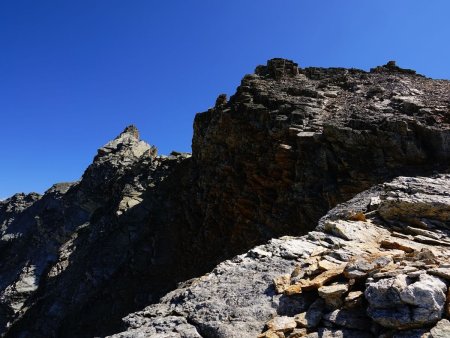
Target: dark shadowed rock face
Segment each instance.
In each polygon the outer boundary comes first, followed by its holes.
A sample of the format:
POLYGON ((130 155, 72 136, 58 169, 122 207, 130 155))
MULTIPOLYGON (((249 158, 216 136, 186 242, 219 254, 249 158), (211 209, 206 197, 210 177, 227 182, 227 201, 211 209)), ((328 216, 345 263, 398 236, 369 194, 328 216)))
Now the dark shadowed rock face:
POLYGON ((138 304, 147 304, 175 285, 176 254, 171 251, 178 242, 169 240, 174 227, 166 226, 164 208, 171 208, 163 192, 167 177, 173 172, 180 169, 178 164, 190 156, 185 154, 157 157, 155 148, 140 140, 136 128, 128 127, 122 134, 99 150, 97 155, 78 183, 55 185, 42 196, 34 195, 16 195, 1 203, 2 215, 1 260, 1 319, 4 326, 12 326, 8 332, 9 336, 40 337, 63 336, 89 336, 110 330, 119 324, 125 309, 133 309, 138 304))
POLYGON ((300 237, 287 236, 275 239, 220 264, 208 274, 184 283, 154 304, 125 318, 128 329, 112 337, 117 338, 161 337, 252 338, 341 337, 443 337, 450 332, 449 318, 450 250, 450 195, 450 175, 440 175, 432 177, 402 177, 359 194, 351 200, 335 208, 320 220, 318 227, 307 235, 300 237), (412 214, 411 218, 404 219, 405 212, 412 214))
POLYGON ((205 241, 216 242, 219 235, 222 244, 212 256, 216 256, 225 252, 234 253, 245 247, 282 234, 300 234, 314 227, 318 219, 339 202, 347 200, 359 192, 396 175, 425 174, 448 167, 450 150, 450 82, 431 80, 404 70, 392 64, 377 68, 371 73, 353 69, 334 68, 330 69, 314 68, 300 69, 289 60, 275 59, 256 69, 256 74, 245 76, 236 93, 226 105, 221 105, 197 115, 194 126, 193 157, 197 203, 202 213, 201 221, 205 230, 214 229, 205 234, 205 241))
MULTIPOLYGON (((450 81, 428 79, 390 63, 367 72, 340 68, 300 68, 290 60, 273 59, 265 66, 258 66, 253 75, 246 75, 233 97, 219 96, 214 108, 197 115, 194 123, 193 154, 173 153, 169 156, 157 156, 155 148, 140 140, 138 130, 132 125, 101 149, 79 182, 55 185, 42 196, 20 194, 0 203, 0 331, 11 337, 90 337, 118 332, 122 327, 121 317, 155 302, 178 283, 207 272, 220 262, 275 237, 304 234, 315 227, 318 221, 330 208, 377 184, 399 175, 428 175, 435 171, 447 171, 450 158, 450 81)), ((250 254, 262 258, 278 257, 268 251, 279 250, 280 265, 260 280, 254 280, 258 288, 237 290, 229 301, 237 310, 229 319, 241 328, 234 333, 220 324, 222 309, 213 310, 210 306, 186 308, 181 316, 176 312, 164 313, 157 325, 173 330, 184 330, 185 337, 241 336, 239 331, 260 332, 270 313, 257 305, 248 313, 238 311, 240 297, 251 299, 265 287, 268 299, 274 298, 267 281, 294 266, 298 251, 309 253, 305 240, 285 245, 284 240, 275 240, 271 250, 256 249, 250 254), (207 318, 213 324, 197 330, 188 311, 207 318)), ((346 287, 339 285, 319 290, 329 296, 325 304, 341 304, 337 296, 346 287)), ((292 301, 282 297, 280 314, 293 317, 292 301)), ((348 310, 327 315, 327 322, 345 322, 348 310)), ((315 298, 298 299, 298 306, 305 310, 315 298)), ((237 285, 239 272, 224 279, 229 286, 237 285)), ((405 205, 401 205, 382 212, 400 215, 405 205)), ((250 261, 243 271, 261 268, 250 261)), ((352 296, 357 304, 362 292, 352 296)), ((132 327, 138 327, 144 320, 139 319, 132 327)))

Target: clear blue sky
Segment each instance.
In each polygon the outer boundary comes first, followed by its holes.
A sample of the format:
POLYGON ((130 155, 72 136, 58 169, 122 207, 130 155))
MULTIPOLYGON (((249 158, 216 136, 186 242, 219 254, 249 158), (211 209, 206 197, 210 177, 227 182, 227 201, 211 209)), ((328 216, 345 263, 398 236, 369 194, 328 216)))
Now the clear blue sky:
POLYGON ((350 0, 282 0, 229 0, 225 1, 199 0, 156 1, 145 0, 1 0, 0 5, 0 199, 17 192, 44 191, 55 182, 77 180, 91 160, 99 147, 114 137, 128 124, 136 124, 147 142, 156 145, 163 154, 173 150, 190 151, 193 116, 211 106, 219 93, 233 93, 242 76, 272 57, 292 58, 302 66, 341 66, 367 69, 393 59, 401 66, 413 68, 430 77, 450 79, 450 0, 382 0, 372 1, 350 0))

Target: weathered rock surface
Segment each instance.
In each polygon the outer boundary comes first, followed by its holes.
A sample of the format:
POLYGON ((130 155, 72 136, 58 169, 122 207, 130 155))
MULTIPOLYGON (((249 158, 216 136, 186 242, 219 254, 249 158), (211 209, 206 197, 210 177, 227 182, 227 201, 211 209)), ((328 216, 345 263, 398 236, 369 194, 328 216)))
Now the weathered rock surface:
MULTIPOLYGON (((437 200, 440 209, 449 207, 450 175, 439 175, 432 177, 400 177, 390 182, 373 188, 358 195, 350 201, 338 206, 321 219, 316 230, 302 237, 282 237, 220 264, 211 273, 192 281, 162 298, 161 302, 124 318, 130 329, 112 337, 137 337, 139 332, 154 327, 155 323, 176 314, 194 326, 202 337, 272 337, 288 337, 296 329, 307 328, 306 337, 405 337, 420 333, 419 337, 431 331, 431 336, 446 332, 447 326, 445 307, 450 279, 436 276, 435 271, 450 264, 450 249, 445 245, 439 246, 407 239, 404 245, 413 250, 402 250, 395 247, 385 247, 382 243, 394 243, 399 239, 398 234, 407 233, 411 223, 399 221, 394 224, 382 216, 385 210, 390 209, 392 196, 398 196, 399 204, 404 200, 411 201, 410 207, 413 211, 418 203, 424 212, 428 208, 435 209, 437 200), (327 261, 345 265, 335 282, 327 281, 323 287, 310 282, 327 271, 318 262, 327 261), (331 222, 346 223, 349 227, 362 221, 349 220, 349 216, 353 211, 366 215, 365 227, 356 226, 350 239, 345 233, 335 232, 327 225, 331 222), (291 272, 290 286, 300 285, 296 294, 289 293, 289 289, 275 290, 276 270, 279 276, 291 272), (361 269, 361 274, 347 277, 344 272, 347 266, 361 269), (367 229, 378 231, 379 237, 367 242, 367 229), (378 202, 376 209, 371 203, 375 198, 378 202), (355 265, 356 261, 363 260, 367 263, 355 265), (353 305, 347 308, 345 304, 353 300, 353 305), (311 275, 298 276, 308 270, 311 275), (341 297, 338 303, 333 296, 341 297), (264 253, 255 256, 254 252, 264 253)), ((448 238, 450 218, 442 218, 438 224, 432 223, 436 216, 430 213, 421 217, 422 224, 429 224, 426 230, 448 238)))
POLYGON ((97 155, 79 182, 55 185, 43 195, 16 195, 1 203, 1 234, 0 251, 3 258, 0 264, 0 322, 3 331, 9 326, 8 335, 42 337, 91 335, 98 328, 112 327, 110 321, 119 321, 125 308, 133 309, 137 303, 147 304, 152 297, 157 298, 178 279, 172 276, 183 272, 167 269, 164 260, 176 255, 160 250, 154 255, 159 240, 151 236, 169 237, 170 230, 158 230, 158 217, 152 215, 152 208, 160 208, 163 193, 155 193, 164 183, 167 177, 187 155, 156 157, 156 149, 139 140, 137 129, 131 126, 115 139, 99 150, 97 155), (152 266, 151 271, 138 273, 145 265, 152 266), (146 226, 151 218, 154 222, 151 227, 146 226), (106 312, 108 316, 98 315, 106 312))
MULTIPOLYGON (((211 236, 220 235, 221 244, 207 249, 221 253, 261 242, 261 238, 268 239, 286 234, 302 234, 314 228, 319 218, 338 203, 348 200, 357 193, 396 176, 405 175, 430 174, 434 170, 448 169, 450 148, 449 82, 431 80, 390 64, 376 69, 370 73, 354 69, 333 68, 329 69, 315 68, 302 69, 289 60, 273 59, 265 66, 257 67, 255 74, 245 76, 236 92, 228 102, 196 116, 192 146, 197 188, 196 200, 201 210, 203 224, 209 228, 220 229, 220 233, 210 232, 211 236)), ((206 242, 216 239, 205 237, 206 242)))
MULTIPOLYGON (((56 185, 44 194, 16 195, 0 204, 0 331, 10 337, 88 337, 111 334, 123 329, 121 317, 155 302, 178 283, 203 274, 225 259, 250 251, 218 266, 209 277, 183 284, 187 294, 182 297, 175 291, 162 298, 167 307, 150 308, 147 316, 131 315, 126 319, 130 330, 122 334, 126 336, 237 337, 261 333, 262 325, 274 314, 290 317, 306 312, 317 298, 317 288, 346 284, 350 289, 332 300, 323 292, 327 308, 320 318, 343 307, 345 314, 356 307, 367 305, 361 286, 367 279, 395 278, 399 273, 417 279, 424 266, 431 277, 445 280, 448 267, 437 264, 441 258, 431 249, 450 247, 448 236, 448 195, 442 195, 441 186, 447 184, 447 176, 411 179, 382 187, 384 196, 374 193, 367 203, 341 206, 342 215, 325 218, 306 238, 274 238, 284 235, 302 235, 313 229, 329 209, 366 189, 400 175, 431 175, 434 171, 446 172, 450 161, 450 81, 429 79, 391 63, 368 71, 339 68, 301 68, 290 60, 274 59, 244 78, 233 97, 219 96, 214 108, 197 115, 194 123, 193 154, 173 153, 169 156, 157 156, 155 148, 140 140, 137 129, 131 126, 101 149, 79 182, 56 185), (418 261, 393 270, 402 255, 418 261), (174 294, 179 297, 177 310, 172 309, 174 294), (350 252, 339 248, 353 242, 350 252), (269 245, 254 247, 270 240, 269 245), (217 293, 224 297, 218 304, 217 293), (383 222, 374 221, 373 213, 383 222)), ((311 335, 334 336, 363 334, 352 328, 322 327, 321 318, 311 335)), ((272 331, 269 335, 303 335, 303 326, 288 332, 272 331)), ((328 315, 327 325, 338 325, 338 318, 328 315)))
POLYGON ((384 327, 399 328, 410 328, 416 326, 422 326, 434 323, 442 317, 446 300, 447 285, 438 278, 426 274, 414 275, 412 278, 405 274, 400 274, 394 277, 383 279, 376 282, 369 283, 365 293, 366 298, 369 304, 368 314, 373 318, 373 320, 384 327))
POLYGON ((443 319, 439 321, 434 328, 432 328, 430 333, 432 338, 440 338, 449 337, 450 335, 450 323, 447 319, 443 319))

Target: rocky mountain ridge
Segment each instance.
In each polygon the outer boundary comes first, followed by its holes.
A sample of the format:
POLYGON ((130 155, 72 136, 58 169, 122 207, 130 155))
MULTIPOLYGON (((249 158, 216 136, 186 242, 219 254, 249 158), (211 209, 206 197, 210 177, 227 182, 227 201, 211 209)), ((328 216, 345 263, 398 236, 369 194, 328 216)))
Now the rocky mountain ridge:
MULTIPOLYGON (((450 155, 450 81, 433 80, 398 67, 392 62, 368 71, 338 68, 301 68, 290 60, 274 59, 244 77, 233 97, 219 96, 215 106, 194 119, 193 154, 173 153, 169 156, 157 156, 155 148, 140 140, 137 129, 131 126, 101 149, 79 182, 55 185, 42 196, 18 194, 0 203, 0 329, 5 337, 88 337, 109 335, 126 329, 120 318, 154 303, 147 314, 129 315, 125 321, 129 327, 124 336, 197 337, 244 337, 262 332, 265 323, 275 314, 289 317, 275 320, 293 323, 289 316, 302 315, 300 304, 309 304, 305 299, 338 289, 342 297, 350 292, 367 292, 361 287, 370 277, 363 277, 354 291, 344 272, 337 275, 338 285, 330 290, 308 290, 311 296, 272 295, 272 278, 282 275, 279 291, 285 286, 301 288, 294 276, 290 279, 286 275, 311 254, 307 246, 323 246, 321 236, 332 243, 349 247, 347 256, 360 249, 357 239, 345 238, 321 226, 307 236, 318 236, 313 245, 303 239, 271 239, 286 235, 303 235, 313 230, 327 211, 363 191, 398 176, 427 176, 448 171, 450 155), (269 240, 272 247, 251 249, 244 257, 266 257, 268 264, 261 268, 256 261, 242 267, 233 261, 222 263, 210 274, 183 286, 192 292, 193 285, 200 285, 188 302, 175 290, 157 303, 159 298, 182 282, 210 271, 217 264, 269 240), (243 273, 264 268, 266 275, 254 274, 251 290, 238 287, 243 273), (275 304, 279 300, 290 309, 278 311, 257 298, 262 289, 275 304), (240 310, 230 313, 215 305, 218 290, 230 296, 220 301, 240 310), (247 310, 243 298, 253 299, 262 308, 247 310), (272 254, 280 250, 300 252, 288 258, 272 254), (209 286, 212 298, 207 300, 197 294, 209 286), (216 278, 218 282, 203 284, 205 278, 216 278), (223 270, 230 265, 236 272, 223 270), (223 325, 226 312, 229 324, 223 325)), ((412 223, 413 230, 396 225, 396 232, 406 237, 416 230, 412 240, 420 239, 445 251, 445 225, 448 220, 443 208, 439 210, 443 218, 427 224, 412 223)), ((383 234, 392 233, 390 221, 377 208, 369 212, 363 208, 356 222, 343 217, 342 222, 350 231, 383 234), (376 222, 365 214, 374 211, 376 222)), ((293 327, 277 331, 270 323, 266 335, 304 334, 334 335, 326 332, 354 329, 327 319, 312 327, 293 327)), ((385 327, 370 315, 363 320, 375 327, 366 334, 385 334, 385 327)), ((389 264, 401 263, 378 242, 372 242, 370 250, 393 256, 389 264)), ((307 279, 329 271, 323 266, 338 263, 332 261, 314 270, 310 265, 301 268, 311 272, 307 279)), ((445 268, 443 257, 435 254, 435 269, 445 268)), ((429 207, 428 200, 412 209, 419 214, 429 207)), ((448 176, 429 178, 445 184, 448 176)), ((396 306, 407 308, 412 304, 399 302, 396 306)), ((439 307, 433 321, 442 317, 439 307)), ((428 330, 432 322, 419 324, 428 330)), ((415 327, 405 323, 405 330, 415 327)), ((343 312, 342 305, 333 310, 343 312)))

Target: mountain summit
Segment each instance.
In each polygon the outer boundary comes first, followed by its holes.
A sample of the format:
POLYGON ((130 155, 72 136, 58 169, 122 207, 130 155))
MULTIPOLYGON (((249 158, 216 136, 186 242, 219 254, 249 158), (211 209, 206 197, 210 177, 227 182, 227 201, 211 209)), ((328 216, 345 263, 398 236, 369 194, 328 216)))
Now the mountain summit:
POLYGON ((450 204, 448 197, 450 158, 450 81, 430 79, 390 62, 369 71, 340 68, 302 68, 292 60, 272 59, 243 78, 235 94, 228 99, 220 94, 214 107, 195 116, 192 154, 174 152, 168 156, 157 155, 156 148, 141 140, 136 126, 128 126, 119 136, 101 148, 79 182, 56 184, 43 195, 19 194, 0 202, 0 331, 4 337, 88 337, 112 335, 119 337, 380 337, 444 336, 450 327, 448 306, 450 204))

